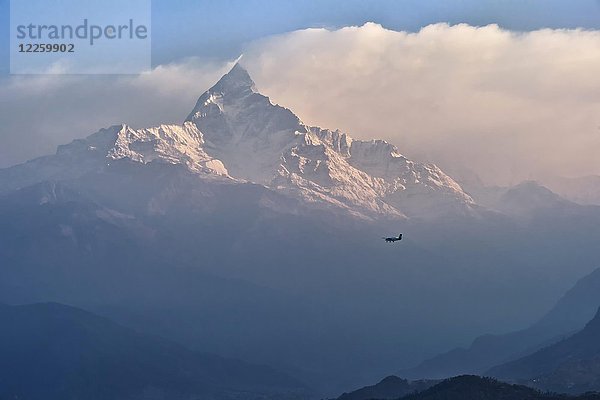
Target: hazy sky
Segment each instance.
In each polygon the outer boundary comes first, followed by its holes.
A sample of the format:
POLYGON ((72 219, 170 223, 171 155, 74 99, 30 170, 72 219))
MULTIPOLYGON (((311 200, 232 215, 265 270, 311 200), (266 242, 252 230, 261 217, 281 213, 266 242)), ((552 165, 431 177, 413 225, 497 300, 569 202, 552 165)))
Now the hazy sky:
POLYGON ((600 144, 600 73, 600 39, 595 29, 600 29, 600 3, 594 0, 418 1, 186 1, 153 1, 152 40, 154 71, 140 76, 48 76, 14 77, 8 76, 8 0, 0 0, 0 122, 0 168, 52 151, 57 145, 115 123, 127 122, 139 127, 163 122, 180 122, 193 106, 195 99, 222 74, 241 52, 259 87, 277 102, 294 109, 305 122, 346 130, 360 138, 383 137, 399 145, 406 154, 437 162, 452 169, 470 168, 491 182, 509 183, 546 174, 573 175, 600 173, 600 166, 595 156, 600 144), (494 23, 500 26, 474 28, 494 23), (580 27, 586 30, 565 30, 580 27))

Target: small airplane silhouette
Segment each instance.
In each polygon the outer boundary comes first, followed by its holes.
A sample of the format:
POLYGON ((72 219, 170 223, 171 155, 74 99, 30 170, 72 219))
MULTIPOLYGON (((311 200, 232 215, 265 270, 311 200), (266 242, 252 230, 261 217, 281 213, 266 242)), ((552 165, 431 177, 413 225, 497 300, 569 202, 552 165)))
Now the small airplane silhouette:
POLYGON ((387 242, 393 242, 402 240, 402 234, 398 234, 400 235, 397 237, 391 237, 381 238, 383 239, 387 242))

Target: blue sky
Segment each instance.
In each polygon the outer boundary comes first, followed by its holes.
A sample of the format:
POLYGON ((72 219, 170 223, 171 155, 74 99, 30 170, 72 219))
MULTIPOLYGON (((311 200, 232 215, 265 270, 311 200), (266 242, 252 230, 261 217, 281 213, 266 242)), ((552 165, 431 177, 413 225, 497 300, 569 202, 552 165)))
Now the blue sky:
MULTIPOLYGON (((190 56, 221 59, 234 57, 242 51, 245 43, 264 36, 310 27, 337 27, 349 25, 361 25, 368 21, 378 22, 389 29, 415 31, 421 27, 435 22, 466 23, 477 25, 496 23, 508 29, 523 31, 545 28, 575 28, 598 29, 600 25, 600 0, 592 0, 390 0, 369 1, 349 0, 210 0, 152 0, 152 19, 153 61, 154 65, 190 56)), ((9 0, 0 0, 0 24, 2 31, 0 42, 0 74, 7 74, 9 67, 8 50, 9 0)))

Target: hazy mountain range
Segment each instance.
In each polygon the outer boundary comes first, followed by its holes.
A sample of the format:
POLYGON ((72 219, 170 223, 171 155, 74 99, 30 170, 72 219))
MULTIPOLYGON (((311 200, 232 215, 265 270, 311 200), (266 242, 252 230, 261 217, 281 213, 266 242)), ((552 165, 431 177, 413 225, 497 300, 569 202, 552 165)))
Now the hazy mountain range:
POLYGON ((543 182, 546 186, 555 192, 568 199, 583 204, 596 205, 600 205, 600 176, 593 175, 575 178, 553 177, 544 179, 543 182))
POLYGON ((80 309, 54 303, 40 303, 21 306, 0 305, 0 368, 0 398, 40 400, 65 399, 222 399, 305 399, 308 393, 304 385, 290 377, 263 366, 252 365, 236 360, 191 351, 182 346, 163 339, 142 334, 80 309))
MULTIPOLYGON (((486 332, 511 332, 538 319, 578 280, 598 267, 600 207, 576 204, 533 182, 509 188, 464 188, 437 166, 407 159, 395 146, 383 141, 356 141, 343 132, 308 126, 289 110, 275 104, 258 92, 247 72, 239 64, 200 97, 185 123, 141 129, 119 124, 59 147, 56 153, 0 170, 0 301, 11 304, 54 301, 78 306, 110 318, 124 326, 179 342, 192 351, 208 352, 269 366, 314 388, 316 393, 332 395, 409 367, 486 332), (404 232, 403 241, 390 246, 379 238, 404 232)), ((582 317, 564 328, 575 329, 586 322, 582 317)))
POLYGON ((560 340, 580 330, 591 320, 600 304, 600 268, 589 275, 583 278, 558 301, 556 305, 545 315, 532 325, 525 329, 501 335, 495 335, 489 334, 476 338, 469 348, 457 348, 428 360, 416 367, 402 372, 403 376, 415 378, 441 378, 463 374, 485 374, 491 368, 503 363, 514 360, 560 340))
POLYGON ((586 325, 584 329, 569 337, 557 343, 541 349, 534 353, 491 369, 488 373, 499 378, 521 382, 536 387, 557 392, 583 393, 590 391, 600 391, 600 309, 595 317, 586 325))

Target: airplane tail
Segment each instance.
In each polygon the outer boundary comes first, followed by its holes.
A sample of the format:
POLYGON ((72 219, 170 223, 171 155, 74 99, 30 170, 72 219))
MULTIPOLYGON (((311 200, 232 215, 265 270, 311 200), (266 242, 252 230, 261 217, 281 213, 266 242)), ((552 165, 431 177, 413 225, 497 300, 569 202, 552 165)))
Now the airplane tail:
POLYGON ((403 234, 401 234, 403 233, 399 234, 398 239, 401 240, 402 240, 402 238, 403 234))

